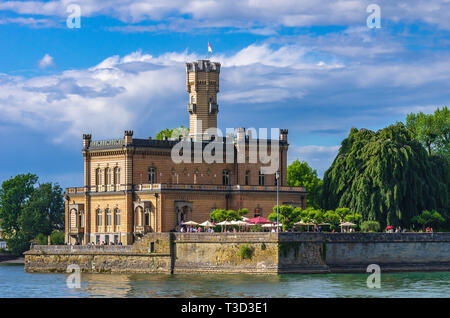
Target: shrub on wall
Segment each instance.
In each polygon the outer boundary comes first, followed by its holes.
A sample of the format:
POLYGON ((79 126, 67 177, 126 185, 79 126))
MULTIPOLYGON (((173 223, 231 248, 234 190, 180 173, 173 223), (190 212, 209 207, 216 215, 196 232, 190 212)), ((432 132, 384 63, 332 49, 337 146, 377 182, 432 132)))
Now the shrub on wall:
POLYGON ((376 221, 364 221, 366 222, 362 222, 360 227, 362 232, 379 232, 380 230, 380 223, 376 221))
POLYGON ((251 226, 250 231, 251 232, 263 232, 263 229, 261 225, 257 224, 258 225, 251 226))
POLYGON ((242 245, 241 246, 238 255, 239 255, 241 259, 251 259, 251 258, 253 254, 253 249, 248 246, 248 244, 244 244, 242 245))
POLYGON ((41 233, 39 233, 36 238, 35 240, 38 245, 47 245, 48 243, 48 236, 41 233))
POLYGON ((60 231, 54 231, 50 237, 52 246, 53 245, 63 245, 64 243, 64 233, 60 231))

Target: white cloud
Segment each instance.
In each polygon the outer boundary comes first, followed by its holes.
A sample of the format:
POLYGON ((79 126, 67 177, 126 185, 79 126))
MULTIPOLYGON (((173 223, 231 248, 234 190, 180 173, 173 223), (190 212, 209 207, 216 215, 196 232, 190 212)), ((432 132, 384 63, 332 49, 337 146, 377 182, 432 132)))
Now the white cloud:
POLYGON ((39 68, 44 69, 48 67, 56 65, 54 63, 53 57, 48 54, 45 54, 42 58, 38 63, 39 68))
MULTIPOLYGON (((179 30, 186 30, 179 22, 188 14, 195 24, 187 24, 188 29, 196 24, 203 27, 227 27, 247 29, 251 30, 263 24, 286 26, 337 25, 359 25, 364 26, 368 15, 366 8, 373 0, 335 0, 323 2, 304 0, 251 0, 247 1, 233 0, 210 0, 206 1, 188 0, 79 0, 75 2, 81 6, 82 16, 90 17, 104 15, 111 16, 124 22, 133 24, 148 20, 157 21, 163 21, 170 17, 179 17, 173 21, 179 30)), ((445 0, 411 0, 406 3, 389 0, 380 0, 376 2, 381 7, 382 27, 385 20, 414 22, 421 21, 432 24, 444 29, 450 29, 450 3, 445 0)), ((0 10, 11 11, 21 14, 63 17, 67 17, 66 8, 73 0, 52 1, 6 1, 0 4, 0 10)))

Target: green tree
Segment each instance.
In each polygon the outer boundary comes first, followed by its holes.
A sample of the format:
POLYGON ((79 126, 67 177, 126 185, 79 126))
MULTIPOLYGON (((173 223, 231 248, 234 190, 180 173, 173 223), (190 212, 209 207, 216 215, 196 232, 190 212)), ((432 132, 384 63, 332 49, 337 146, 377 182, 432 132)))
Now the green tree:
POLYGON ((246 209, 239 210, 240 211, 229 210, 220 209, 216 209, 211 212, 210 216, 211 220, 212 220, 217 223, 224 221, 241 220, 242 218, 241 213, 240 215, 239 211, 244 214, 249 211, 245 212, 246 209))
POLYGON ((429 156, 426 150, 413 136, 410 130, 401 123, 397 123, 375 132, 365 129, 352 128, 348 137, 344 139, 337 155, 331 166, 324 174, 323 195, 323 206, 327 209, 333 209, 347 207, 352 211, 362 215, 362 219, 377 221, 383 226, 387 225, 409 227, 412 222, 412 218, 425 209, 435 209, 445 211, 450 211, 450 172, 449 163, 441 157, 429 156))
POLYGON ((165 138, 169 139, 170 138, 178 139, 181 137, 187 136, 188 132, 189 134, 189 129, 184 127, 185 126, 180 126, 180 127, 169 129, 171 128, 167 128, 163 130, 162 130, 156 134, 155 139, 160 140, 164 140, 165 138))
MULTIPOLYGON (((300 221, 301 217, 301 208, 297 207, 295 208, 291 206, 285 205, 281 205, 279 208, 279 221, 283 226, 283 230, 289 229, 293 227, 296 222, 300 221)), ((273 206, 273 211, 268 217, 268 219, 274 222, 278 221, 277 220, 277 206, 273 206)))
POLYGON ((339 216, 336 212, 332 210, 329 210, 325 212, 324 217, 324 222, 329 223, 335 225, 339 225, 340 221, 340 217, 339 216))
POLYGON ((321 192, 323 181, 317 177, 317 171, 311 168, 305 160, 301 162, 297 159, 288 166, 287 171, 287 186, 300 186, 305 187, 308 194, 307 201, 307 205, 312 207, 319 208, 321 203, 321 192))
POLYGON ((417 114, 411 113, 406 116, 406 126, 413 134, 416 139, 420 141, 427 150, 429 155, 438 154, 445 156, 450 161, 450 112, 446 106, 441 109, 437 108, 433 114, 425 114, 421 112, 417 114))
POLYGON ((58 185, 53 185, 50 183, 42 183, 33 192, 19 219, 23 229, 28 235, 33 236, 37 233, 41 233, 48 235, 55 229, 62 229, 64 222, 64 208, 63 189, 58 185))
POLYGON ((380 230, 380 223, 376 221, 365 221, 361 223, 360 227, 362 232, 379 232, 380 230))
POLYGON ((424 210, 421 214, 416 216, 413 218, 413 222, 423 227, 432 226, 436 227, 445 222, 445 220, 438 212, 434 210, 433 211, 424 210))
POLYGON ((46 236, 50 234, 55 228, 63 228, 64 220, 64 202, 61 188, 57 185, 46 183, 35 186, 38 179, 36 175, 30 174, 21 174, 3 182, 0 191, 0 218, 2 221, 3 236, 9 248, 14 254, 19 255, 29 248, 30 241, 40 233, 46 236))
POLYGON ((0 191, 0 213, 1 225, 3 233, 2 235, 7 240, 17 235, 21 230, 21 224, 19 220, 30 198, 34 191, 34 187, 38 179, 37 175, 31 174, 20 174, 15 177, 3 182, 0 191))
POLYGON ((155 139, 158 140, 164 140, 166 138, 171 138, 173 130, 174 129, 165 128, 167 129, 162 130, 155 135, 155 139))
POLYGON ((52 246, 53 245, 63 245, 64 243, 64 232, 56 230, 52 232, 50 236, 52 246))

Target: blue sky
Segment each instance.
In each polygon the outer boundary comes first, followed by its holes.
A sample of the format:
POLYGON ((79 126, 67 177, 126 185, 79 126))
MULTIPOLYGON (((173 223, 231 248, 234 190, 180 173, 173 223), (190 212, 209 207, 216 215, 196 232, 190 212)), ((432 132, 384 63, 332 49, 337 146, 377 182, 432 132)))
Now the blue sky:
POLYGON ((187 99, 184 63, 206 57, 208 40, 214 51, 212 59, 222 62, 219 122, 220 128, 235 127, 289 128, 289 160, 304 159, 322 175, 334 158, 341 142, 351 127, 377 129, 404 119, 407 113, 422 111, 430 113, 437 107, 450 104, 450 2, 436 0, 380 1, 335 0, 331 1, 279 0, 226 1, 176 0, 132 1, 73 0, 69 1, 0 1, 0 145, 2 152, 0 159, 0 182, 18 173, 31 172, 38 174, 41 181, 57 182, 64 186, 82 186, 81 134, 92 133, 94 139, 119 138, 127 128, 134 130, 136 137, 146 138, 167 127, 188 126, 187 99), (81 28, 69 29, 66 24, 67 8, 73 2, 81 7, 81 28), (366 7, 372 3, 378 4, 381 11, 381 28, 368 28, 366 7))

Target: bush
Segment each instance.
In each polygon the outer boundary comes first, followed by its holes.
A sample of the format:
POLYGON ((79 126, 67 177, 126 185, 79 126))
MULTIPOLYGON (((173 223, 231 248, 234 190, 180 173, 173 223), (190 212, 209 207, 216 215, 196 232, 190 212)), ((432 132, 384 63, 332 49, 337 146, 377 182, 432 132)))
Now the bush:
POLYGON ((36 244, 41 245, 47 245, 48 243, 48 236, 45 235, 41 233, 39 233, 36 238, 35 240, 36 244))
POLYGON ((258 225, 251 226, 250 231, 251 232, 263 232, 263 227, 261 225, 257 224, 258 225))
POLYGON ((25 251, 29 250, 30 246, 30 242, 29 241, 24 235, 20 234, 19 234, 14 237, 7 240, 7 245, 8 249, 11 253, 12 254, 16 256, 21 256, 25 251))
POLYGON ((50 236, 52 246, 53 245, 64 245, 64 233, 60 231, 54 231, 50 236))
POLYGON ((362 232, 379 232, 380 230, 380 223, 377 221, 365 221, 361 223, 360 227, 362 232))
POLYGON ((241 259, 250 259, 252 257, 253 253, 253 249, 248 246, 247 244, 243 244, 242 246, 241 244, 240 250, 238 255, 239 255, 241 259))

